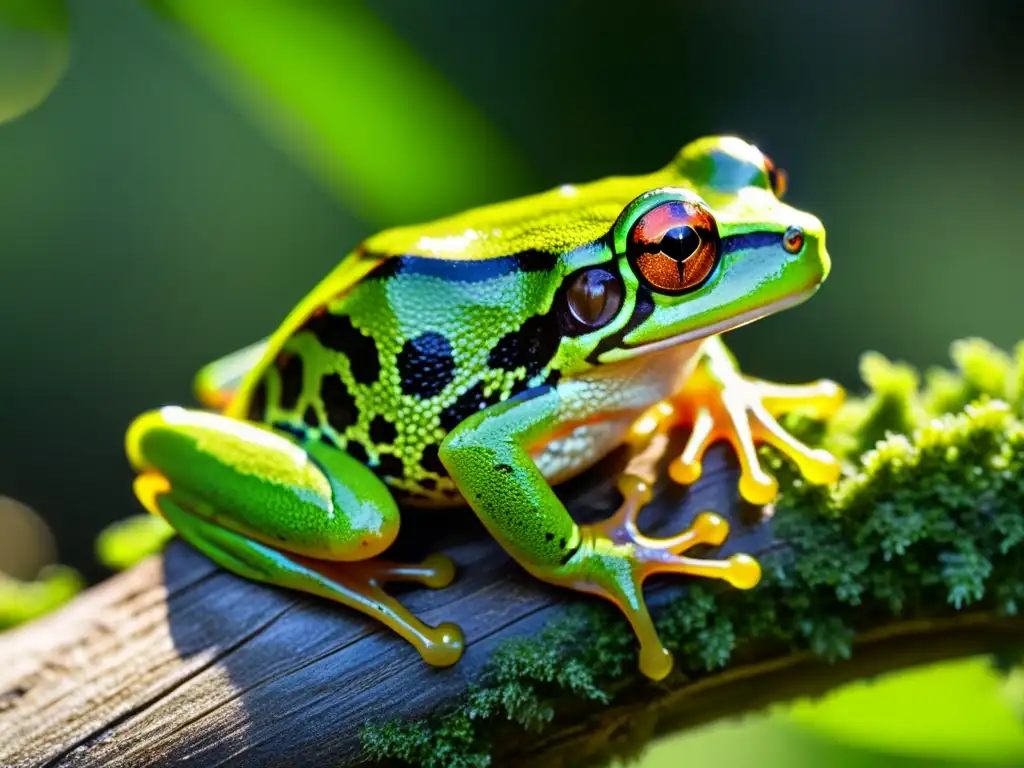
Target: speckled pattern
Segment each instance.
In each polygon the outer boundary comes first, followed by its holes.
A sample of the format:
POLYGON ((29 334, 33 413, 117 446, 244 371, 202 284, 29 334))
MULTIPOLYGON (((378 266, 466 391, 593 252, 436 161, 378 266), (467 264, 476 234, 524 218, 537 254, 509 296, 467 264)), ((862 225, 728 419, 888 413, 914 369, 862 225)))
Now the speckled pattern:
MULTIPOLYGON (((417 265, 427 257, 404 257, 404 267, 396 270, 389 261, 337 301, 315 312, 283 345, 250 397, 248 416, 296 435, 316 437, 364 461, 408 502, 430 505, 458 503, 462 500, 437 456, 442 438, 468 416, 532 388, 557 384, 563 378, 558 357, 560 341, 576 331, 559 288, 569 267, 554 257, 544 260, 548 269, 483 273, 474 262, 446 262, 444 277, 438 277, 436 265, 417 265)), ((613 406, 618 396, 630 410, 637 410, 668 394, 681 369, 689 351, 664 365, 652 361, 607 367, 601 374, 579 374, 574 382, 587 382, 587 402, 613 406), (635 373, 642 370, 657 373, 645 380, 635 373)), ((537 457, 543 472, 556 482, 573 476, 615 447, 629 422, 620 416, 608 424, 580 427, 571 435, 562 435, 537 457)))

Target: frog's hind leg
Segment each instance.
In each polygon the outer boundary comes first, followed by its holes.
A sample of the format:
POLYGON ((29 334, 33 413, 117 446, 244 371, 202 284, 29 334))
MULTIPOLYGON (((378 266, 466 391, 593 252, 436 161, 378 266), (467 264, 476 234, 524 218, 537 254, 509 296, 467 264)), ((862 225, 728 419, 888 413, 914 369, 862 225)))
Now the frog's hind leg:
MULTIPOLYGON (((460 628, 453 624, 442 624, 436 627, 427 626, 384 590, 383 584, 393 581, 412 581, 434 588, 448 586, 454 575, 454 568, 447 558, 434 556, 417 565, 406 565, 374 560, 350 563, 330 562, 294 555, 254 541, 236 532, 220 527, 188 509, 171 493, 164 492, 155 497, 153 503, 161 515, 186 540, 222 567, 246 578, 316 595, 353 608, 380 621, 413 645, 428 664, 447 667, 460 659, 463 643, 460 628)), ((149 489, 138 487, 163 479, 144 474, 137 479, 137 493, 142 497, 149 489)))
POLYGON ((197 399, 203 406, 222 412, 234 397, 243 379, 261 360, 268 346, 268 339, 264 339, 211 362, 202 367, 194 378, 193 387, 197 399))
POLYGON ((335 448, 311 442, 300 445, 268 429, 218 415, 178 408, 168 408, 142 415, 130 428, 127 440, 129 457, 139 473, 134 490, 145 508, 165 519, 182 537, 221 566, 243 577, 324 597, 353 608, 384 623, 412 644, 427 662, 440 667, 455 663, 463 651, 462 631, 452 623, 429 627, 383 590, 386 582, 416 582, 435 589, 448 585, 455 574, 449 559, 436 555, 415 566, 372 559, 387 548, 398 533, 398 511, 387 487, 360 462, 335 448))

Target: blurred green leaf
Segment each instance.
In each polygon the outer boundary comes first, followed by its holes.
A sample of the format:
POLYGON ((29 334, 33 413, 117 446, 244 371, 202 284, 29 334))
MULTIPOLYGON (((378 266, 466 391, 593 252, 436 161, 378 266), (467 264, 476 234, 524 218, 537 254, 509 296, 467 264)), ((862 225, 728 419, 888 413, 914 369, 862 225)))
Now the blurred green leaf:
POLYGON ((139 514, 114 523, 104 529, 97 538, 96 547, 97 558, 106 566, 115 570, 124 570, 134 565, 147 557, 160 551, 174 535, 174 530, 162 519, 149 514, 139 514))
POLYGON ((64 0, 0 0, 0 124, 12 120, 37 107, 54 89, 67 69, 69 58, 68 18, 64 0))
POLYGON ((1018 765, 1024 760, 1024 729, 1005 692, 1005 678, 998 673, 987 659, 977 658, 898 673, 874 681, 850 685, 817 702, 800 703, 788 714, 792 721, 844 743, 898 754, 1018 765))
POLYGON ((77 571, 64 566, 51 566, 44 570, 35 581, 28 582, 15 579, 0 572, 0 629, 16 626, 39 617, 61 606, 83 589, 84 581, 77 571))
POLYGON ((500 136, 472 106, 357 1, 314 0, 149 0, 159 11, 184 26, 219 58, 233 91, 324 179, 351 209, 375 225, 409 222, 504 196, 523 174, 500 136))

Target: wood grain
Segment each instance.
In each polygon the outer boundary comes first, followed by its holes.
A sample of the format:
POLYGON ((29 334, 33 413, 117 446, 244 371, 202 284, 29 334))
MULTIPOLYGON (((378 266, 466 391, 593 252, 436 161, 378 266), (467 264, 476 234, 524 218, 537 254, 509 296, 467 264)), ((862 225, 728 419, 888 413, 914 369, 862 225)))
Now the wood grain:
MULTIPOLYGON (((537 633, 572 602, 591 599, 532 580, 489 538, 467 510, 409 513, 397 549, 412 558, 440 546, 458 565, 457 581, 445 590, 408 589, 401 593, 409 607, 431 624, 453 619, 464 627, 468 650, 456 667, 431 669, 398 637, 362 615, 318 599, 254 584, 226 573, 179 540, 164 553, 91 589, 59 613, 0 637, 0 765, 21 767, 213 765, 354 765, 362 763, 358 730, 369 720, 419 717, 446 707, 474 679, 499 642, 537 633)), ((865 650, 847 664, 831 665, 782 649, 765 648, 728 669, 675 690, 654 686, 640 702, 632 698, 614 707, 576 706, 540 739, 511 731, 496 744, 496 764, 578 763, 580 756, 640 728, 652 733, 686 727, 789 697, 824 691, 841 681, 915 663, 989 650, 995 637, 1020 638, 1021 624, 967 614, 921 626, 885 626, 861 639, 865 650), (943 637, 940 643, 920 643, 920 637, 943 637)), ((724 449, 710 453, 704 477, 688 492, 667 484, 640 522, 655 533, 678 529, 701 510, 712 509, 731 519, 733 533, 723 550, 762 553, 781 544, 771 541, 770 523, 738 500, 736 474, 724 449)), ((585 520, 609 513, 619 501, 612 484, 619 458, 614 457, 565 489, 564 496, 576 516, 585 520)), ((648 590, 654 605, 686 587, 669 579, 648 590)))

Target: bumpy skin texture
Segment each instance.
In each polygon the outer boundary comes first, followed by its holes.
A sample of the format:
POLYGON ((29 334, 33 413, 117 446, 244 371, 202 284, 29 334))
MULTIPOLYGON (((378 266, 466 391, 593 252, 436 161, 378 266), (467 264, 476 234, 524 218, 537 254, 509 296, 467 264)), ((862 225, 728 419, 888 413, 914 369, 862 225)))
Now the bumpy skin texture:
POLYGON ((389 624, 412 641, 431 663, 452 663, 462 648, 456 627, 425 628, 379 589, 386 578, 411 578, 437 587, 452 576, 437 560, 411 571, 403 566, 335 568, 333 561, 365 561, 388 547, 399 525, 394 499, 425 507, 467 502, 510 554, 539 578, 604 596, 622 607, 641 641, 641 669, 662 678, 672 665, 648 617, 640 587, 648 574, 665 571, 719 577, 745 588, 757 583, 758 571, 750 559, 695 562, 679 555, 696 543, 722 543, 725 523, 709 516, 672 540, 652 541, 637 532, 634 519, 646 496, 651 452, 668 427, 690 426, 694 436, 671 472, 682 483, 697 478, 704 449, 715 439, 730 439, 741 458, 743 495, 754 501, 769 502, 776 485, 757 463, 754 442, 771 442, 795 459, 810 481, 829 482, 839 471, 833 458, 792 441, 773 416, 803 405, 822 415, 837 407, 841 392, 829 382, 792 388, 744 379, 715 335, 810 297, 829 271, 823 229, 816 218, 780 203, 780 174, 758 149, 732 137, 712 137, 687 145, 665 169, 647 176, 609 178, 467 212, 426 225, 390 230, 363 242, 299 305, 271 337, 202 370, 196 384, 200 398, 225 416, 169 408, 141 416, 128 433, 128 453, 141 475, 136 488, 143 503, 224 566, 254 578, 315 592, 377 615, 386 602, 389 624), (603 526, 577 527, 550 487, 586 468, 625 440, 635 447, 639 464, 623 480, 624 507, 603 526))

